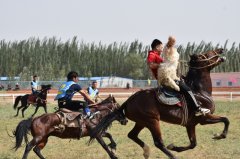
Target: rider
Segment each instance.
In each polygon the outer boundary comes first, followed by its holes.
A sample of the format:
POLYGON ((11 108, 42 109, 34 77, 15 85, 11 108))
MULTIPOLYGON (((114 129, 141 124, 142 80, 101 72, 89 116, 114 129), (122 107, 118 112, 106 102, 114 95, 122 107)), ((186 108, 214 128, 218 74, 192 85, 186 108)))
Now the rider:
MULTIPOLYGON (((157 79, 158 75, 157 76, 158 68, 161 62, 164 62, 163 58, 160 56, 163 51, 164 46, 163 45, 161 41, 157 39, 154 39, 151 45, 152 50, 148 52, 147 63, 149 67, 152 72, 154 78, 157 79)), ((211 112, 209 111, 211 110, 204 108, 200 107, 200 106, 197 102, 194 95, 191 90, 184 82, 180 81, 176 81, 177 84, 179 85, 181 93, 182 92, 184 92, 185 96, 190 97, 195 107, 195 114, 196 116, 200 115, 204 115, 211 112)))
POLYGON ((148 54, 147 61, 148 66, 151 71, 154 78, 157 79, 157 76, 158 68, 161 62, 163 62, 163 58, 160 56, 163 50, 163 45, 161 41, 157 39, 154 39, 151 45, 152 50, 150 50, 148 54))
POLYGON ((92 86, 90 86, 87 88, 87 92, 93 101, 94 100, 96 103, 97 101, 97 97, 99 97, 99 90, 97 89, 97 85, 98 85, 97 81, 93 81, 92 84, 92 86))
POLYGON ((67 77, 67 81, 63 83, 60 87, 58 91, 58 95, 55 98, 55 100, 58 100, 58 104, 59 108, 66 108, 70 110, 76 111, 82 108, 83 108, 85 113, 87 116, 87 117, 91 119, 93 117, 87 103, 83 101, 76 100, 72 100, 73 97, 76 92, 78 92, 90 103, 95 103, 90 97, 81 87, 78 83, 77 85, 78 79, 78 73, 74 71, 72 71, 68 73, 67 77))
POLYGON ((37 95, 39 93, 38 89, 38 85, 37 78, 39 76, 35 75, 34 74, 33 79, 31 82, 31 87, 32 93, 33 95, 37 95))

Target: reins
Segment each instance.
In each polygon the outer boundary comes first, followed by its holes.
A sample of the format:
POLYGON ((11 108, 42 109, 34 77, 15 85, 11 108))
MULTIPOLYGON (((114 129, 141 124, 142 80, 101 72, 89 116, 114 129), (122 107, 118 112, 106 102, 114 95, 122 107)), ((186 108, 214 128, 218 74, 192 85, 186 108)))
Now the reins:
POLYGON ((201 54, 199 55, 204 57, 205 58, 197 61, 198 62, 209 62, 209 63, 208 65, 200 67, 196 67, 190 66, 188 65, 189 68, 196 69, 201 69, 209 67, 214 65, 219 62, 219 60, 218 58, 215 62, 210 63, 212 60, 213 58, 218 57, 219 58, 220 56, 215 52, 217 51, 212 51, 216 54, 215 55, 209 58, 208 59, 205 55, 201 54))

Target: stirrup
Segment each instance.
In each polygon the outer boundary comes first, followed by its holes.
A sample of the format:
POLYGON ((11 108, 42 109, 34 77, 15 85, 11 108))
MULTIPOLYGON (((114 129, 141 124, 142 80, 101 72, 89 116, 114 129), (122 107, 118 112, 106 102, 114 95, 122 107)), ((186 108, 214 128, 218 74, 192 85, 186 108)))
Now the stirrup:
POLYGON ((91 115, 87 115, 83 118, 86 119, 90 119, 91 121, 92 117, 93 119, 96 114, 100 114, 100 111, 98 111, 96 112, 89 114, 91 115))
POLYGON ((92 113, 89 118, 90 119, 92 119, 96 114, 100 114, 100 111, 99 111, 92 113))

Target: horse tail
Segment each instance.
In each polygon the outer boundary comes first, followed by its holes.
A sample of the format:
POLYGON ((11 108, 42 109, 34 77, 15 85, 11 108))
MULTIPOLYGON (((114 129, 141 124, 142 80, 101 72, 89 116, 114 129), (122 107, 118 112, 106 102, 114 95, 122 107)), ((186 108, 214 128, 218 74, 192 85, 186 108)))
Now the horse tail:
POLYGON ((16 129, 13 133, 14 137, 15 135, 16 142, 14 147, 12 148, 16 150, 15 151, 21 146, 23 138, 25 139, 25 143, 27 144, 28 143, 28 139, 27 135, 29 130, 30 130, 32 121, 32 116, 31 118, 24 120, 23 120, 17 125, 16 129))
POLYGON ((118 114, 119 113, 121 113, 117 110, 115 111, 114 111, 107 115, 99 122, 97 126, 93 128, 90 132, 90 138, 89 143, 90 143, 100 134, 110 127, 111 123, 115 120, 116 120, 116 118, 118 114))
POLYGON ((16 109, 18 104, 22 97, 23 96, 17 96, 15 100, 14 104, 13 108, 14 106, 14 109, 16 109))
POLYGON ((120 114, 124 117, 125 117, 124 110, 127 106, 126 101, 120 108, 114 111, 107 115, 99 122, 97 126, 92 129, 90 133, 90 138, 89 143, 90 143, 100 134, 108 129, 113 121, 116 120, 118 115, 120 114))
POLYGON ((121 107, 107 115, 100 121, 98 125, 91 130, 90 134, 90 138, 89 143, 91 143, 91 141, 95 139, 98 135, 105 131, 111 124, 114 120, 116 120, 117 117, 120 113, 124 118, 125 116, 125 109, 127 108, 128 102, 134 98, 139 92, 140 92, 142 91, 139 91, 137 92, 128 98, 121 106, 121 107))

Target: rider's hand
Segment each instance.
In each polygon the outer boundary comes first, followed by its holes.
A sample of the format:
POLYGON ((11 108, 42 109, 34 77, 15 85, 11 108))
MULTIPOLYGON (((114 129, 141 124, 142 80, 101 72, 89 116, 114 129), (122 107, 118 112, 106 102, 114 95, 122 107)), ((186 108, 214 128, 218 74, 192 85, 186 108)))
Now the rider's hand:
POLYGON ((90 100, 91 105, 92 104, 94 104, 96 103, 92 100, 90 100))

